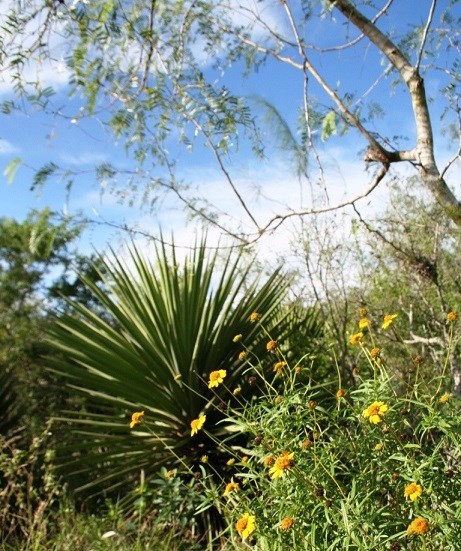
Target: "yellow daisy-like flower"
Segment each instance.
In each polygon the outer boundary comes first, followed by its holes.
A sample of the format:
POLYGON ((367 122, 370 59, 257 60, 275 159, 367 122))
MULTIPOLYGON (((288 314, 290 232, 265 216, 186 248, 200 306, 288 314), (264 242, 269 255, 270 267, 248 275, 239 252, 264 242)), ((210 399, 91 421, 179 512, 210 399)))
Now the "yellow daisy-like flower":
POLYGON ((202 455, 204 456, 201 456, 200 460, 201 462, 206 464, 207 462, 208 464, 209 459, 207 455, 202 455))
POLYGON ((377 424, 381 422, 383 417, 388 410, 388 406, 384 402, 380 401, 375 401, 362 412, 362 416, 366 418, 373 424, 377 424))
POLYGON ((242 538, 245 539, 255 530, 256 526, 256 522, 255 516, 249 513, 246 513, 236 522, 235 526, 237 531, 242 538))
POLYGON ((230 458, 226 463, 226 465, 230 466, 234 465, 235 462, 235 458, 230 458))
POLYGON ((363 307, 358 310, 358 312, 360 317, 362 318, 367 316, 368 315, 368 311, 367 308, 363 307))
POLYGON ((269 472, 272 479, 276 479, 281 477, 285 475, 287 471, 291 469, 293 465, 294 452, 289 452, 285 451, 280 457, 278 457, 275 461, 274 465, 270 468, 269 472))
POLYGON ((253 323, 257 322, 261 318, 261 314, 257 312, 253 312, 250 316, 250 322, 253 323))
POLYGON ((451 396, 451 394, 449 393, 444 393, 439 399, 439 403, 444 404, 445 404, 450 400, 451 396))
POLYGON ((370 327, 371 321, 367 318, 364 317, 359 320, 359 328, 363 330, 363 329, 367 329, 370 327))
POLYGON ((387 314, 389 315, 385 315, 383 321, 382 325, 382 329, 386 329, 393 323, 394 319, 398 317, 398 314, 387 314))
POLYGON ((382 450, 384 446, 385 445, 381 443, 377 443, 379 444, 376 444, 374 448, 376 452, 378 452, 382 451, 382 450))
POLYGON ((406 484, 404 491, 405 500, 406 499, 411 499, 409 500, 414 501, 417 499, 422 495, 423 491, 423 489, 421 485, 415 483, 411 483, 407 485, 406 484))
POLYGON ((268 351, 273 352, 278 348, 278 342, 274 340, 270 340, 267 344, 266 347, 268 351))
POLYGON ((453 322, 457 321, 458 317, 457 313, 454 311, 449 311, 447 315, 447 322, 453 322))
POLYGON ((199 418, 192 420, 190 424, 191 428, 191 436, 193 436, 198 433, 198 431, 202 428, 204 424, 206 419, 206 415, 200 415, 199 418))
POLYGON ((278 374, 279 372, 280 374, 286 365, 286 362, 284 361, 280 361, 276 363, 275 362, 273 369, 274 372, 278 374))
POLYGON ((285 531, 289 530, 293 525, 294 523, 294 519, 290 517, 286 517, 282 519, 279 526, 280 530, 285 531))
POLYGON ((302 373, 301 372, 303 368, 302 366, 298 365, 297 365, 294 370, 296 374, 302 373))
POLYGON ((244 464, 248 463, 249 459, 249 457, 248 456, 244 456, 241 458, 241 462, 244 464))
POLYGON ((212 388, 217 387, 222 383, 227 374, 226 370, 222 370, 213 371, 210 373, 209 378, 208 388, 212 388))
POLYGON ((380 357, 381 349, 377 347, 373 347, 370 352, 370 356, 375 359, 380 357))
POLYGON ((238 343, 242 338, 242 334, 237 334, 239 335, 234 336, 233 341, 234 343, 238 343))
POLYGON ((223 494, 224 496, 228 496, 231 493, 235 491, 238 491, 239 487, 239 484, 234 482, 230 482, 226 484, 225 490, 223 494))
POLYGON ((426 533, 429 529, 429 523, 426 518, 420 517, 416 517, 410 524, 407 529, 407 535, 422 535, 426 533))
POLYGON ((169 470, 165 473, 165 477, 168 478, 173 478, 175 475, 175 470, 173 469, 174 470, 169 470))
POLYGON ((134 412, 132 415, 130 425, 129 424, 130 429, 131 429, 138 424, 140 424, 144 415, 144 411, 140 412, 134 412))
POLYGON ((245 351, 241 351, 243 352, 240 352, 238 357, 240 361, 241 361, 245 360, 247 356, 247 352, 245 351))
POLYGON ((338 389, 336 393, 336 397, 339 399, 343 398, 345 396, 346 392, 344 389, 340 388, 341 389, 338 389))
POLYGON ((351 345, 355 345, 361 342, 362 342, 364 336, 363 332, 359 332, 350 336, 349 341, 351 345))

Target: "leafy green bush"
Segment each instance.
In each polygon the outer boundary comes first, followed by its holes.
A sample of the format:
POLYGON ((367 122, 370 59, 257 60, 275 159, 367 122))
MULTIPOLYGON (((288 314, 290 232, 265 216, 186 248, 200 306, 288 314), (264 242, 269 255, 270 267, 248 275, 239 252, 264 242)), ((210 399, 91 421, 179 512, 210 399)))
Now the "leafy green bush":
MULTIPOLYGON (((235 410, 228 420, 239 431, 248 434, 249 447, 244 462, 238 453, 230 461, 230 470, 222 475, 221 489, 209 491, 209 499, 217 499, 229 520, 229 538, 242 539, 257 550, 312 549, 322 551, 342 549, 362 551, 381 550, 458 550, 461 526, 461 487, 459 468, 461 441, 459 429, 461 418, 459 402, 451 393, 451 378, 446 362, 433 364, 431 370, 419 370, 412 357, 407 358, 407 364, 416 366, 410 378, 401 378, 386 364, 385 355, 378 347, 388 330, 398 331, 398 316, 386 315, 379 330, 374 330, 363 311, 358 332, 350 336, 350 346, 358 348, 364 360, 355 372, 355 384, 343 389, 339 367, 336 381, 317 381, 303 361, 291 365, 279 347, 274 349, 275 361, 273 377, 268 378, 255 357, 251 371, 265 389, 265 395, 247 404, 243 411, 235 410), (308 384, 298 386, 297 379, 308 374, 308 384)), ((449 349, 459 340, 456 312, 450 312, 446 319, 449 335, 449 349)))

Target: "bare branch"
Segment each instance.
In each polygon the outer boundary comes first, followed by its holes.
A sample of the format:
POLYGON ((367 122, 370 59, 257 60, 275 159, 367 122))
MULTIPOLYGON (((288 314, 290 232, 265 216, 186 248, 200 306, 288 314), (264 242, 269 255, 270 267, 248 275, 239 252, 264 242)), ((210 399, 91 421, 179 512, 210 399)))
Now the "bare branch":
POLYGON ((433 0, 431 6, 426 24, 424 29, 422 38, 417 58, 417 62, 416 63, 415 68, 418 72, 420 66, 424 50, 425 42, 426 42, 429 29, 432 22, 433 17, 437 1, 438 0, 433 0))
POLYGON ((375 189, 386 174, 389 168, 387 165, 383 165, 376 175, 369 187, 362 193, 352 198, 336 204, 323 207, 309 209, 291 212, 283 215, 277 215, 270 219, 268 223, 261 229, 258 236, 252 241, 250 243, 257 241, 259 237, 268 231, 274 231, 280 227, 287 219, 294 217, 300 217, 315 214, 319 214, 341 209, 341 208, 352 205, 356 202, 366 197, 375 189))

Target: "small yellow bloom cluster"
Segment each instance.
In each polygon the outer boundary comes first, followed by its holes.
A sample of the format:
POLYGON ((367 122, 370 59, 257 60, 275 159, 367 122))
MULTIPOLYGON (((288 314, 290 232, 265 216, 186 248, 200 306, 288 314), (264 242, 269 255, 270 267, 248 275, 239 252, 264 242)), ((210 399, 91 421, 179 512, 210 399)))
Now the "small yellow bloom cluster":
POLYGON ((444 404, 445 404, 450 400, 451 396, 451 394, 449 393, 444 393, 439 399, 439 403, 444 404))
POLYGON ((239 354, 238 358, 240 361, 244 361, 247 357, 247 352, 245 351, 241 351, 239 354))
POLYGON ((239 487, 239 484, 234 482, 228 482, 226 486, 223 495, 226 496, 227 496, 233 492, 238 491, 239 487))
POLYGON ((407 485, 406 484, 404 491, 405 500, 406 499, 411 499, 409 500, 414 501, 417 499, 422 495, 423 491, 423 489, 421 485, 415 483, 411 483, 407 485))
POLYGON ((275 362, 273 369, 274 372, 278 374, 282 372, 283 368, 287 365, 285 361, 280 361, 276 363, 275 362))
POLYGON ((274 462, 275 461, 273 456, 271 455, 267 455, 263 460, 263 464, 266 466, 271 466, 274 462))
POLYGON ((282 477, 287 473, 285 472, 292 468, 293 464, 294 452, 289 452, 285 451, 283 454, 276 459, 274 465, 270 468, 269 473, 271 474, 271 478, 274 479, 282 477))
POLYGON ((227 374, 226 370, 221 369, 216 371, 212 371, 209 375, 209 379, 208 388, 212 388, 217 387, 222 383, 227 374))
POLYGON ((379 444, 376 444, 374 448, 376 452, 378 452, 382 451, 382 450, 384 446, 385 445, 381 443, 377 443, 379 444))
POLYGON ((382 329, 387 329, 393 322, 398 316, 398 314, 387 314, 389 315, 385 315, 383 321, 382 325, 382 329))
POLYGON ((132 415, 130 424, 129 426, 131 430, 134 426, 135 426, 141 423, 142 419, 144 415, 144 411, 140 412, 134 412, 132 415))
POLYGON ((206 415, 200 415, 199 418, 192 420, 190 424, 191 428, 191 436, 193 436, 198 433, 198 431, 202 428, 204 424, 206 419, 206 415))
POLYGON ((457 321, 458 317, 457 313, 454 311, 449 311, 447 315, 447 322, 451 322, 452 323, 456 321, 457 321))
POLYGON ((282 519, 279 526, 280 530, 285 531, 289 530, 293 525, 294 523, 294 519, 290 517, 286 517, 282 519))
POLYGON ((336 397, 339 399, 343 398, 345 396, 346 392, 343 388, 339 388, 336 393, 336 397))
POLYGON ((237 334, 239 335, 234 336, 233 341, 234 343, 238 343, 242 338, 242 334, 237 334))
POLYGON ((274 340, 270 340, 267 344, 266 347, 269 352, 274 352, 278 347, 278 342, 274 340))
POLYGON ((261 314, 257 312, 253 312, 250 316, 250 322, 253 323, 254 323, 260 320, 261 316, 261 314))
POLYGON ((245 539, 255 530, 256 526, 256 522, 255 516, 249 513, 246 513, 236 522, 235 526, 237 531, 242 538, 245 539))
POLYGON ((373 347, 370 352, 370 356, 375 359, 380 357, 381 349, 377 347, 373 347))
POLYGON ((364 317, 359 320, 359 328, 362 330, 367 329, 370 327, 371 321, 367 318, 364 317))
POLYGON ((359 332, 350 336, 349 341, 351 345, 355 345, 361 343, 363 339, 364 335, 363 332, 359 332))
POLYGON ((410 524, 407 529, 407 535, 421 535, 426 533, 429 529, 429 522, 425 518, 421 517, 416 517, 410 524))
POLYGON ((377 424, 382 422, 382 418, 388 410, 388 406, 384 402, 380 401, 375 401, 362 412, 362 416, 366 418, 373 424, 377 424))

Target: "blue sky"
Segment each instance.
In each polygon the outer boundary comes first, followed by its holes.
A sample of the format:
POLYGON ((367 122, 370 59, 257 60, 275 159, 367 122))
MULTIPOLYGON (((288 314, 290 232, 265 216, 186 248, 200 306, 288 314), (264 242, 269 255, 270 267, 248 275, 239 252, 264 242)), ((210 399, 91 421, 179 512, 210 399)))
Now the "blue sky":
MULTIPOLYGON (((161 226, 166 233, 174 229, 181 239, 189 239, 191 232, 187 227, 185 214, 170 201, 164 202, 159 212, 154 214, 121 204, 110 194, 102 195, 91 171, 95 164, 107 161, 127 170, 135 170, 137 165, 126 153, 123 141, 117 143, 97 119, 79 121, 78 117, 81 101, 77 98, 69 99, 65 71, 60 66, 45 70, 44 76, 57 89, 52 104, 61 107, 68 118, 54 117, 30 106, 26 106, 26 113, 0 114, 0 166, 3 170, 12 158, 21 157, 22 163, 12 184, 7 184, 5 175, 0 178, 0 215, 22 219, 31 208, 40 209, 48 206, 57 211, 72 214, 78 213, 102 223, 106 221, 130 225, 156 234, 161 226), (31 191, 33 171, 50 161, 85 172, 76 181, 69 195, 63 183, 52 180, 40 190, 31 191)), ((248 149, 243 147, 229 159, 228 168, 245 194, 259 221, 263 222, 283 207, 298 208, 301 200, 284 153, 279 151, 268 127, 266 131, 269 145, 266 162, 257 164, 248 154, 248 149), (262 183, 261 189, 263 198, 256 192, 256 185, 262 183)), ((247 96, 262 96, 273 103, 293 127, 302 93, 302 74, 293 68, 270 61, 246 80, 241 77, 241 66, 235 65, 221 75, 204 64, 205 73, 229 86, 236 94, 247 96)), ((383 68, 378 55, 365 40, 358 50, 348 50, 321 56, 312 50, 312 60, 334 87, 362 94, 375 82, 383 68)), ((360 150, 366 145, 353 131, 346 138, 333 137, 324 144, 318 141, 319 152, 326 167, 332 169, 330 196, 338 199, 357 192, 367 185, 368 177, 360 160, 360 150)), ((245 219, 245 214, 234 204, 230 205, 228 191, 222 184, 222 177, 204 146, 197 143, 192 153, 180 152, 172 142, 171 149, 181 162, 179 173, 183 180, 197 186, 207 183, 206 194, 237 221, 245 219)), ((385 82, 380 82, 371 93, 391 115, 370 125, 371 130, 377 129, 390 136, 399 134, 410 137, 407 147, 412 147, 413 126, 406 93, 400 88, 391 91, 385 82)), ((411 2, 395 0, 388 17, 381 19, 381 28, 391 30, 397 41, 409 24, 418 25, 424 20, 430 5, 430 0, 411 2)), ((450 158, 449 141, 439 138, 439 117, 443 106, 438 90, 444 77, 443 71, 432 71, 425 82, 432 100, 431 106, 440 159, 450 158)), ((100 224, 89 227, 81 244, 84 249, 104 248, 108 242, 113 243, 116 233, 113 227, 100 224)), ((308 26, 310 40, 325 47, 342 43, 336 27, 330 22, 313 23, 308 26)), ((282 33, 288 24, 279 10, 280 3, 267 1, 257 6, 269 20, 278 24, 282 33)), ((372 196, 372 205, 382 205, 386 192, 384 186, 372 196)), ((321 105, 327 104, 327 99, 310 79, 311 94, 319 97, 321 105)), ((0 101, 10 97, 8 83, 4 81, 0 86, 0 101)), ((436 16, 449 4, 447 0, 438 3, 436 16)), ((337 15, 340 30, 349 32, 341 16, 337 15)), ((148 161, 144 168, 154 174, 155 170, 148 161)), ((453 9, 459 17, 460 7, 457 3, 453 9)), ((358 33, 350 30, 351 39, 358 33)), ((378 6, 386 3, 380 0, 378 6)))

